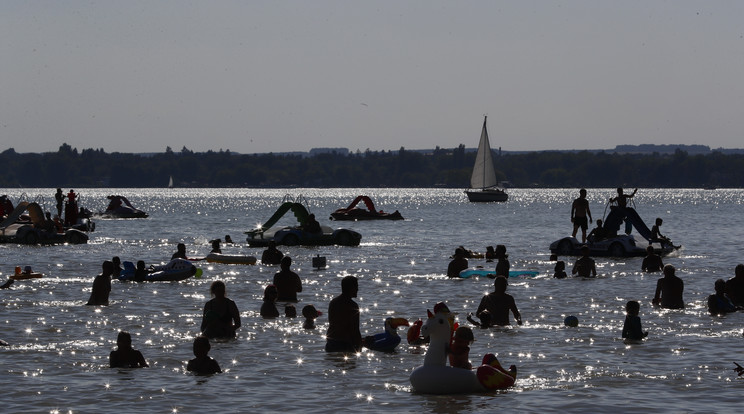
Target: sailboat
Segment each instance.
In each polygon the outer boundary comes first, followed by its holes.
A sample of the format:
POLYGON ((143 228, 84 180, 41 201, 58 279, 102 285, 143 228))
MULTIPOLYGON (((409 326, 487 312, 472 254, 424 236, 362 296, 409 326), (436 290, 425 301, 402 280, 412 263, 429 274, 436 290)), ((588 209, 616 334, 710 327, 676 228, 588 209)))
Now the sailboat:
POLYGON ((504 202, 508 200, 508 195, 502 188, 498 187, 498 183, 493 163, 490 145, 486 125, 487 117, 484 117, 483 126, 476 158, 471 177, 471 181, 470 190, 465 191, 470 202, 504 202))
POLYGON ((173 183, 173 179, 172 174, 169 179, 168 188, 173 188, 174 184, 173 183))

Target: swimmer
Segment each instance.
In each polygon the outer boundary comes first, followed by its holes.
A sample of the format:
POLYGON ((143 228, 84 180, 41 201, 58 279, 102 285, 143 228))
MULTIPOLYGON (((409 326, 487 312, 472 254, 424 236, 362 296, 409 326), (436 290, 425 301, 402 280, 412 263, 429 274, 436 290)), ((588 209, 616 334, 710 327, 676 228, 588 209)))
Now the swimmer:
POLYGON ((662 271, 664 265, 662 260, 660 256, 655 253, 653 246, 649 245, 647 248, 647 256, 643 259, 642 264, 642 271, 647 272, 657 272, 662 271))
POLYGON ((572 270, 572 275, 576 275, 578 272, 578 276, 586 278, 593 277, 597 277, 596 266, 595 261, 589 256, 590 250, 587 245, 583 245, 580 250, 582 257, 576 261, 572 270))
POLYGON ((502 276, 497 276, 494 281, 494 292, 488 294, 483 297, 476 311, 476 316, 481 317, 483 311, 488 310, 491 321, 494 325, 505 326, 510 325, 509 311, 511 311, 518 325, 522 325, 521 315, 512 296, 506 293, 508 282, 506 278, 502 276))
POLYGON ((145 262, 141 260, 140 259, 137 263, 134 275, 134 280, 138 282, 140 282, 144 281, 148 273, 148 272, 146 268, 145 262))
POLYGON ((663 269, 664 277, 658 280, 655 295, 652 301, 653 305, 669 309, 682 309, 685 307, 683 299, 684 281, 675 275, 675 270, 674 266, 667 264, 663 269))
POLYGON ((358 279, 353 276, 346 276, 341 281, 341 294, 332 299, 328 308, 328 315, 329 319, 328 328, 326 335, 326 341, 325 352, 351 352, 355 353, 361 351, 362 347, 362 339, 360 329, 360 313, 358 304, 352 299, 358 296, 358 279))
POLYGON ((210 253, 215 253, 222 254, 220 245, 221 241, 220 239, 215 239, 211 241, 212 249, 210 253))
POLYGON ((641 340, 648 336, 648 332, 643 332, 642 330, 640 317, 638 316, 640 308, 640 303, 636 301, 628 301, 626 305, 626 317, 622 332, 622 337, 631 340, 641 340))
POLYGON ((288 302, 297 302, 297 293, 302 292, 302 283, 299 275, 291 270, 292 259, 288 256, 284 256, 281 260, 280 271, 273 276, 273 284, 276 288, 278 294, 277 301, 288 302))
POLYGON ((109 296, 111 289, 111 277, 113 273, 114 266, 111 261, 104 261, 102 265, 102 273, 94 278, 93 285, 89 299, 86 305, 97 306, 109 306, 109 296))
POLYGON ((233 243, 233 240, 232 240, 230 235, 226 235, 225 238, 225 243, 228 244, 228 243, 231 244, 233 243))
POLYGON ((567 275, 565 269, 565 262, 563 261, 557 261, 555 266, 554 269, 555 273, 554 274, 554 278, 563 279, 563 278, 567 278, 567 275))
POLYGON ((322 315, 322 313, 316 310, 316 308, 312 305, 305 305, 302 310, 302 315, 306 318, 303 324, 303 329, 315 329, 315 319, 322 315))
POLYGON ((172 255, 171 260, 178 258, 185 259, 183 260, 188 260, 188 258, 186 255, 186 247, 184 243, 178 243, 177 247, 177 251, 172 255))
POLYGON ((460 272, 468 268, 468 260, 465 258, 466 254, 465 250, 461 247, 457 247, 455 251, 454 258, 450 262, 447 269, 447 276, 451 278, 455 278, 459 277, 460 272))
POLYGON ((264 292, 263 303, 260 309, 260 313, 263 318, 267 319, 271 318, 275 318, 279 316, 279 312, 276 306, 278 292, 275 285, 271 284, 266 287, 264 292))
POLYGON ((6 289, 10 288, 10 286, 15 282, 13 279, 9 279, 2 285, 0 285, 0 289, 6 289))
POLYGON ((203 316, 201 326, 201 330, 204 335, 210 338, 232 338, 236 336, 236 330, 240 328, 241 324, 240 315, 237 306, 234 301, 226 297, 226 287, 223 281, 213 281, 210 287, 210 292, 214 297, 204 305, 203 316))
POLYGON ((131 336, 128 332, 120 331, 117 337, 117 349, 110 352, 110 368, 132 368, 149 367, 141 352, 132 348, 132 341, 131 336))
POLYGON ((450 366, 457 368, 472 369, 472 365, 469 360, 469 354, 470 346, 474 340, 474 336, 472 330, 467 327, 458 327, 455 332, 454 337, 449 349, 449 360, 450 366))
POLYGON ((194 340, 193 347, 193 351, 195 358, 188 361, 186 370, 192 372, 198 375, 209 375, 223 372, 216 360, 208 356, 211 346, 208 338, 204 336, 199 336, 194 340))
POLYGON ((285 309, 285 317, 289 318, 293 318, 297 317, 296 307, 292 304, 285 304, 284 311, 285 309))
POLYGON ((495 270, 497 276, 501 276, 508 277, 510 269, 510 264, 508 260, 508 256, 506 253, 506 249, 505 245, 500 244, 496 246, 495 252, 495 256, 497 260, 497 264, 495 270))

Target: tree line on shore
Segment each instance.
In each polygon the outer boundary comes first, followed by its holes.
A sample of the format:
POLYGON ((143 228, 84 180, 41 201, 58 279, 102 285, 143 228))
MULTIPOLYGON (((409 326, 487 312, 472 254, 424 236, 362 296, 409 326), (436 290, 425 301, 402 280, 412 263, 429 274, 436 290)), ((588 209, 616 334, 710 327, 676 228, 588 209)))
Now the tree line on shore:
MULTIPOLYGON (((0 187, 84 187, 88 188, 107 187, 166 187, 171 176, 177 187, 264 187, 272 188, 293 187, 427 187, 468 188, 475 155, 462 145, 452 149, 437 148, 429 152, 409 151, 402 148, 396 151, 360 151, 343 154, 332 152, 309 156, 301 154, 239 154, 221 150, 196 153, 184 147, 179 153, 167 148, 165 152, 152 154, 107 153, 102 149, 86 149, 79 151, 64 143, 57 152, 39 153, 17 153, 11 148, 0 153, 0 187)), ((514 187, 613 187, 622 186, 673 188, 725 187, 744 188, 744 154, 725 154, 718 152, 691 155, 681 149, 671 154, 630 154, 582 151, 573 152, 543 151, 515 154, 493 154, 499 180, 509 181, 514 187)))

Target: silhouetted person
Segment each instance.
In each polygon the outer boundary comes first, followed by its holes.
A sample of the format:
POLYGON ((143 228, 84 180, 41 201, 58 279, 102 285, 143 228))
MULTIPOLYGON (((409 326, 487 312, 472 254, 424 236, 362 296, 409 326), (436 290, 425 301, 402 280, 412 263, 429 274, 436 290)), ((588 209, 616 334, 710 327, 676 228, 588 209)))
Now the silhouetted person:
POLYGON ((684 308, 683 294, 684 286, 683 280, 676 276, 674 266, 668 264, 663 268, 664 276, 658 280, 655 295, 652 301, 654 305, 670 309, 680 309, 684 308))
POLYGON ((495 252, 495 256, 497 260, 495 271, 497 276, 501 276, 508 277, 510 269, 510 263, 508 259, 508 255, 506 253, 506 249, 505 245, 500 244, 496 246, 495 252))
POLYGON ((120 331, 117 337, 117 349, 110 352, 110 368, 130 368, 149 367, 141 352, 132 348, 132 341, 131 336, 128 332, 120 331))
POLYGON ((278 301, 284 301, 297 302, 297 293, 302 291, 302 283, 300 277, 294 272, 290 268, 292 261, 289 256, 284 256, 281 261, 280 271, 274 275, 273 282, 278 292, 278 301))
POLYGON ((641 320, 639 316, 640 303, 636 301, 628 301, 626 305, 626 317, 622 332, 622 337, 631 340, 641 340, 647 336, 649 332, 643 332, 641 324, 641 320))
POLYGON ((709 296, 707 301, 709 314, 718 315, 734 312, 738 310, 738 307, 734 305, 734 304, 725 292, 726 282, 722 279, 717 279, 714 284, 715 294, 709 296))
POLYGON ((211 338, 231 338, 236 336, 236 330, 240 328, 241 322, 239 312, 235 302, 226 297, 226 288, 224 282, 220 281, 213 281, 210 288, 213 298, 205 304, 203 311, 203 316, 201 326, 201 330, 204 336, 211 338))
POLYGON ((584 278, 595 277, 597 276, 596 267, 595 261, 589 256, 590 250, 587 245, 582 246, 580 251, 582 256, 578 259, 576 261, 572 269, 572 275, 577 275, 584 278))
POLYGON ((490 315, 490 322, 494 325, 498 325, 503 326, 510 325, 510 321, 509 312, 511 311, 518 325, 522 325, 522 320, 514 299, 512 296, 506 293, 508 282, 506 277, 499 276, 494 279, 494 292, 483 296, 475 314, 480 318, 483 311, 487 310, 490 315))
POLYGON ((450 262, 448 266, 447 272, 447 276, 451 278, 458 278, 461 271, 467 269, 469 265, 468 261, 465 257, 465 251, 459 247, 455 249, 454 258, 450 262))
POLYGON ((208 338, 204 336, 199 336, 194 340, 193 347, 193 353, 196 357, 188 361, 186 370, 192 372, 198 375, 209 375, 223 372, 216 360, 208 356, 211 346, 208 338))
POLYGON ((275 240, 269 241, 267 249, 263 251, 261 262, 265 265, 275 265, 280 263, 284 255, 281 251, 277 249, 275 240))
POLYGON ((109 303, 109 296, 111 289, 111 277, 113 273, 113 263, 110 261, 104 261, 102 265, 102 273, 94 278, 91 294, 89 300, 86 305, 97 306, 107 306, 109 303))
POLYGON ((210 252, 211 253, 215 253, 222 254, 220 245, 221 241, 220 239, 215 239, 211 241, 212 249, 210 252))
POLYGON ((727 294, 732 301, 736 306, 744 306, 744 264, 738 264, 735 268, 735 276, 732 278, 726 281, 725 290, 727 294))
POLYGON ((567 278, 567 275, 565 270, 566 266, 564 261, 557 261, 555 266, 554 269, 555 273, 554 274, 554 278, 562 279, 567 278))
POLYGON ((576 237, 578 229, 581 228, 582 232, 582 243, 585 243, 587 238, 587 232, 588 224, 592 222, 592 219, 588 201, 586 198, 587 192, 583 187, 580 191, 580 196, 573 201, 571 211, 571 221, 573 224, 573 230, 572 237, 576 237))
POLYGON ((360 314, 358 305, 354 302, 353 298, 357 297, 358 289, 358 281, 356 277, 352 276, 346 276, 341 280, 342 293, 330 301, 328 312, 329 324, 326 336, 327 342, 325 348, 326 352, 359 352, 362 348, 362 339, 360 331, 360 314))
POLYGON ((264 293, 262 305, 260 309, 260 314, 263 318, 267 319, 271 319, 279 317, 279 312, 276 306, 277 296, 278 298, 278 292, 276 286, 271 284, 265 288, 264 293))
POLYGON ((662 271, 664 265, 662 259, 659 255, 655 253, 653 246, 649 245, 646 250, 647 250, 647 256, 643 259, 642 264, 642 271, 647 272, 657 272, 662 271))
POLYGON ((57 188, 55 195, 57 214, 58 217, 62 217, 62 211, 63 209, 65 196, 61 188, 57 188))
POLYGON ((178 258, 185 259, 183 260, 188 260, 187 256, 186 255, 186 248, 184 243, 178 243, 177 247, 177 251, 172 255, 171 260, 178 258))
POLYGON ((599 218, 596 222, 596 227, 592 229, 586 239, 593 243, 601 240, 607 237, 607 232, 603 225, 603 221, 599 218))
POLYGON ((303 225, 303 230, 309 233, 314 234, 319 234, 323 232, 319 223, 316 219, 314 214, 309 214, 304 226, 303 225))

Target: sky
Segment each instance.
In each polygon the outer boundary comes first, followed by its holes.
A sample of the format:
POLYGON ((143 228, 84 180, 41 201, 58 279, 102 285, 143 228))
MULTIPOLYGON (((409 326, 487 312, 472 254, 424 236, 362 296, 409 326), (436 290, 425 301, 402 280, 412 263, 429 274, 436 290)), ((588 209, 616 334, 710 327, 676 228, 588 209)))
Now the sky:
POLYGON ((18 152, 49 152, 66 143, 78 149, 101 148, 108 152, 163 152, 166 148, 254 153, 300 151, 323 147, 345 147, 353 151, 469 147, 477 147, 483 116, 487 115, 491 147, 511 151, 566 149, 609 149, 621 144, 703 144, 715 148, 744 148, 744 1, 631 1, 495 1, 359 1, 355 0, 269 1, 148 1, 8 0, 0 3, 0 151, 12 147, 18 152))

